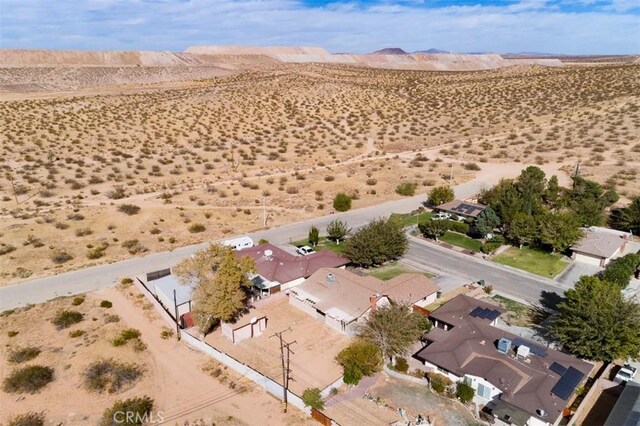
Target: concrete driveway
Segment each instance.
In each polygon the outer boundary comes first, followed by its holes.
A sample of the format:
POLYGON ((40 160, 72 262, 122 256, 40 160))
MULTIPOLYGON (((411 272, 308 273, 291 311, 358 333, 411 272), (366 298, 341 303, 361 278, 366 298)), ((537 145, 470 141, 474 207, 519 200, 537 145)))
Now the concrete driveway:
POLYGON ((566 269, 557 277, 556 276, 556 281, 564 284, 571 285, 575 283, 579 280, 581 276, 586 275, 593 275, 597 273, 603 269, 595 265, 593 265, 575 261, 572 261, 566 269))

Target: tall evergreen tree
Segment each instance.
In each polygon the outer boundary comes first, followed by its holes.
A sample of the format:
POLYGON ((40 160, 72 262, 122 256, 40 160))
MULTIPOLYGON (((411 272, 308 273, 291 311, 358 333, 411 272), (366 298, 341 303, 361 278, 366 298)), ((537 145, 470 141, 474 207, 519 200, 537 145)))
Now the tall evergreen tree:
POLYGON ((530 215, 538 213, 540 211, 542 203, 542 197, 545 192, 546 186, 546 180, 544 171, 535 166, 530 166, 523 170, 517 180, 517 188, 521 196, 522 206, 521 212, 530 215))
POLYGON ((611 226, 616 229, 628 232, 631 232, 635 235, 640 235, 640 196, 636 196, 629 205, 612 211, 610 222, 611 226))

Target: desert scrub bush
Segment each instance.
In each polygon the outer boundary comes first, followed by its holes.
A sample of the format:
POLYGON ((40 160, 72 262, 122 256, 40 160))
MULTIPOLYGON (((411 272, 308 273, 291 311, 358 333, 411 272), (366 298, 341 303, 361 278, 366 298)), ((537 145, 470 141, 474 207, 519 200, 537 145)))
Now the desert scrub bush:
POLYGON ((85 315, 77 311, 68 310, 64 310, 57 313, 53 319, 51 320, 58 330, 64 329, 69 327, 82 321, 85 315))
POLYGON ((416 187, 417 189, 417 183, 404 182, 402 183, 401 183, 396 187, 395 192, 399 194, 400 195, 407 196, 411 196, 415 195, 416 187))
POLYGON ((4 255, 12 252, 16 250, 16 247, 13 246, 9 244, 1 243, 0 244, 0 255, 4 255))
POLYGON ((463 166, 465 170, 474 171, 478 171, 482 169, 475 163, 464 163, 463 166))
POLYGON ((108 243, 104 242, 99 245, 99 246, 91 248, 86 252, 86 257, 89 259, 97 259, 103 257, 107 248, 108 248, 108 243))
POLYGON ((23 414, 17 415, 11 418, 8 423, 8 426, 44 426, 46 418, 44 412, 28 412, 23 414))
POLYGON ((112 345, 117 347, 125 345, 129 341, 134 339, 138 339, 141 335, 140 331, 136 329, 130 328, 121 331, 117 337, 112 340, 112 345))
POLYGON ((7 336, 11 338, 12 337, 14 337, 18 335, 20 333, 17 331, 8 331, 7 334, 7 336))
POLYGON ((100 426, 132 426, 141 425, 146 422, 153 407, 154 400, 147 396, 142 397, 132 398, 124 400, 117 400, 111 408, 106 409, 100 422, 100 426), (126 413, 127 417, 123 419, 121 414, 117 413, 126 413))
POLYGON ((119 362, 113 359, 105 359, 96 361, 88 366, 83 373, 83 382, 85 387, 91 391, 99 393, 105 392, 114 393, 119 391, 131 385, 143 375, 143 368, 135 364, 127 364, 119 362))
POLYGON ((174 332, 171 328, 164 326, 163 326, 160 334, 161 338, 166 340, 167 339, 171 338, 174 334, 174 332))
POLYGON ((193 233, 197 233, 204 232, 206 229, 205 225, 204 225, 200 223, 194 223, 188 227, 189 232, 193 233))
POLYGON ((85 334, 85 331, 83 330, 75 330, 70 332, 69 333, 69 337, 72 338, 76 338, 81 336, 85 334))
POLYGON ((130 277, 125 277, 120 280, 120 285, 123 287, 127 287, 133 284, 133 279, 129 278, 130 277))
POLYGON ((70 260, 74 257, 65 250, 55 250, 51 255, 50 260, 55 264, 61 264, 65 263, 70 260))
POLYGON ((451 380, 445 376, 434 372, 430 372, 426 374, 432 389, 439 394, 443 394, 449 385, 453 384, 451 380))
POLYGON ((21 348, 15 348, 9 349, 7 357, 7 361, 14 364, 20 363, 24 362, 29 361, 37 357, 42 351, 37 347, 23 347, 21 348))
POLYGON ((91 235, 93 232, 90 228, 86 227, 84 228, 79 228, 75 230, 75 234, 77 237, 88 236, 86 235, 91 235))
POLYGON ((85 296, 77 296, 72 300, 71 305, 75 306, 79 306, 81 304, 85 301, 85 296))
POLYGON ((344 193, 338 193, 334 198, 333 202, 333 206, 335 210, 339 212, 343 212, 347 211, 351 209, 351 197, 344 193))
POLYGON ((100 303, 100 307, 108 309, 112 307, 112 302, 108 300, 102 300, 100 303))
POLYGON ((126 197, 126 192, 123 186, 115 186, 113 189, 106 194, 108 198, 113 199, 121 199, 126 197))
POLYGON ((15 370, 6 377, 3 382, 3 390, 8 393, 35 393, 54 380, 54 369, 50 367, 38 365, 31 365, 15 370))
POLYGON ((324 409, 324 402, 321 395, 321 390, 318 388, 308 388, 303 391, 302 400, 306 406, 313 408, 317 410, 321 410, 324 409))
POLYGON ((120 317, 116 314, 110 314, 105 317, 105 324, 112 323, 116 323, 120 321, 120 317))
POLYGON ((406 359, 402 357, 398 357, 395 359, 395 363, 393 367, 394 369, 395 370, 406 374, 408 371, 409 367, 408 363, 406 359))
POLYGON ((129 254, 135 254, 145 252, 149 250, 144 246, 140 244, 139 240, 135 239, 132 240, 129 240, 125 241, 121 244, 123 248, 126 248, 129 254))
POLYGON ((70 227, 69 226, 67 223, 61 222, 56 222, 54 226, 55 226, 55 228, 60 230, 64 230, 70 227))
POLYGON ((132 204, 122 204, 118 206, 118 211, 124 213, 128 215, 133 215, 137 214, 140 210, 141 209, 139 206, 132 204))

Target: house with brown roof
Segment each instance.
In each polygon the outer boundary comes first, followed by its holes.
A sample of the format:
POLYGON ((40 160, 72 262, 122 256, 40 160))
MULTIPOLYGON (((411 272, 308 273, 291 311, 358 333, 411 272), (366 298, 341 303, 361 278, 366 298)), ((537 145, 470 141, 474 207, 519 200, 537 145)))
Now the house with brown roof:
POLYGON ((255 261, 257 272, 252 278, 253 285, 264 296, 289 289, 300 284, 318 270, 322 268, 344 268, 350 261, 328 250, 318 251, 312 254, 304 256, 292 253, 276 245, 266 243, 235 252, 238 258, 251 257, 255 261))
POLYGON ((569 355, 515 335, 494 326, 504 310, 494 305, 463 295, 458 295, 429 315, 435 327, 422 338, 426 344, 414 357, 420 360, 433 371, 445 375, 455 382, 463 381, 473 387, 476 394, 474 401, 490 410, 496 418, 505 423, 520 426, 540 426, 557 424, 562 418, 563 411, 570 403, 577 387, 586 380, 594 365, 569 355))
POLYGON ((481 212, 482 212, 487 206, 480 204, 456 199, 452 201, 435 207, 434 206, 434 210, 441 212, 445 212, 450 214, 454 214, 460 217, 467 218, 476 219, 481 212))
POLYGON ((366 319, 370 311, 391 301, 402 302, 422 308, 432 303, 436 300, 439 287, 422 274, 405 273, 386 281, 381 280, 371 276, 360 276, 349 271, 337 268, 321 268, 300 285, 290 289, 289 300, 291 304, 322 321, 327 325, 347 335, 354 335, 358 324, 366 319))
POLYGON ((575 246, 571 247, 573 260, 594 265, 601 267, 605 267, 614 257, 623 252, 630 238, 630 234, 625 232, 599 227, 589 227, 585 232, 583 237, 575 246))

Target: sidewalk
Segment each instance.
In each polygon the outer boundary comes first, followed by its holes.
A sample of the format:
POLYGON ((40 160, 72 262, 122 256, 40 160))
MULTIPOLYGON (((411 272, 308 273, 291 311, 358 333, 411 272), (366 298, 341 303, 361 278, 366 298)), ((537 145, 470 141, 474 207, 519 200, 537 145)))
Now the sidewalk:
POLYGON ((326 402, 325 406, 329 407, 337 405, 343 402, 354 400, 362 397, 368 390, 368 389, 374 385, 381 373, 377 373, 376 375, 363 377, 360 381, 358 385, 344 393, 336 395, 336 396, 326 402))

